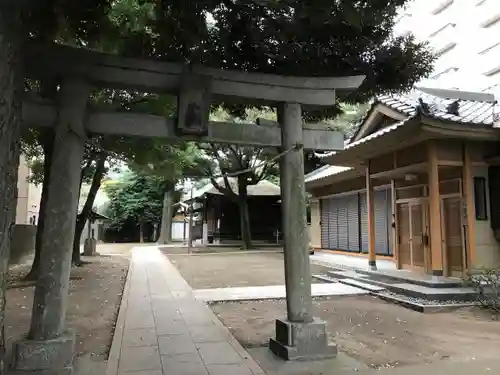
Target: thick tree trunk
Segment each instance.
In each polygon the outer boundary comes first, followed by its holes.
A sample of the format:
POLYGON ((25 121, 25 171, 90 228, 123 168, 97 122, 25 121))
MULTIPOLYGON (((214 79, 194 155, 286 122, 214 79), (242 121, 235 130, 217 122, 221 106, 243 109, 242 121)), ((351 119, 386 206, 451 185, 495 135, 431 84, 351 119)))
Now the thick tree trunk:
POLYGON ((238 203, 240 215, 240 220, 241 234, 243 245, 243 249, 247 250, 252 248, 252 244, 250 223, 248 205, 247 187, 246 178, 243 174, 238 177, 238 203))
POLYGON ((141 218, 139 221, 139 231, 140 239, 140 243, 144 243, 144 224, 141 218))
POLYGON ((46 209, 48 197, 48 190, 50 175, 50 167, 52 158, 54 138, 54 135, 52 131, 46 131, 48 132, 41 137, 42 146, 44 153, 44 161, 43 172, 44 172, 42 189, 36 235, 35 244, 35 257, 30 272, 26 275, 25 280, 34 281, 38 278, 40 259, 42 244, 42 237, 46 215, 46 209))
POLYGON ((105 163, 108 155, 104 152, 101 152, 98 157, 96 168, 85 204, 81 212, 77 216, 75 231, 73 242, 72 263, 77 266, 81 266, 82 264, 80 250, 80 240, 86 223, 90 217, 95 199, 105 173, 105 163))
POLYGON ((162 215, 161 224, 160 234, 158 242, 161 244, 169 244, 172 240, 172 225, 173 203, 173 189, 167 189, 164 194, 162 215))
POLYGON ((17 26, 21 25, 16 9, 2 3, 0 7, 0 208, 0 338, 0 374, 4 374, 6 370, 4 321, 5 315, 6 290, 5 277, 8 267, 13 226, 15 222, 19 157, 20 121, 21 116, 20 97, 22 89, 22 70, 21 47, 22 36, 17 26))

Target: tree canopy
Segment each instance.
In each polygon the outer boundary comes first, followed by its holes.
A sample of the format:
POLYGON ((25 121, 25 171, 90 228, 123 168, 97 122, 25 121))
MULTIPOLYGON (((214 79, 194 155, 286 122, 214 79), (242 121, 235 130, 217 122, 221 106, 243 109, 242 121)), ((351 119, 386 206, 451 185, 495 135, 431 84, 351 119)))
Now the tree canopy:
POLYGON ((107 208, 106 215, 111 219, 113 227, 119 227, 128 220, 138 223, 159 222, 161 218, 163 193, 161 186, 162 181, 153 177, 140 174, 134 172, 130 172, 121 179, 112 184, 106 184, 105 191, 109 198, 109 204, 107 208))
MULTIPOLYGON (((430 72, 434 58, 425 43, 416 42, 412 34, 402 37, 393 37, 393 31, 397 12, 408 1, 404 0, 362 0, 354 2, 347 0, 314 2, 299 0, 276 1, 204 0, 193 3, 177 0, 118 0, 112 4, 110 14, 114 30, 119 30, 121 51, 129 55, 158 58, 163 60, 196 63, 228 69, 302 76, 339 76, 362 74, 367 77, 360 89, 342 100, 352 103, 365 102, 375 94, 388 91, 398 91, 407 89, 430 72)), ((329 111, 321 112, 321 116, 333 115, 339 112, 339 106, 334 106, 329 111)))

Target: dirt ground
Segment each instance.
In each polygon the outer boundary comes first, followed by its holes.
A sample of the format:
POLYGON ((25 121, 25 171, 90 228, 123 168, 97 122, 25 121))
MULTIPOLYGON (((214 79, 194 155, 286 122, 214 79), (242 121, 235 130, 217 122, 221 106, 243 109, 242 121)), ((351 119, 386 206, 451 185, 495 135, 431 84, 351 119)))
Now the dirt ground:
MULTIPOLYGON (((92 361, 102 361, 106 360, 111 343, 113 331, 128 268, 131 248, 131 244, 121 244, 119 245, 100 245, 97 250, 101 255, 94 257, 82 257, 84 261, 92 262, 83 266, 82 268, 72 268, 69 295, 69 301, 67 315, 67 325, 75 330, 77 335, 76 346, 77 356, 88 355, 92 361)), ((7 292, 6 329, 7 347, 11 349, 11 343, 22 338, 29 330, 34 288, 18 281, 29 269, 30 265, 21 265, 11 269, 8 279, 10 287, 7 292)))
MULTIPOLYGON (((226 251, 222 254, 213 253, 209 254, 198 254, 190 255, 168 254, 169 259, 173 263, 193 289, 254 286, 281 285, 285 284, 284 273, 284 265, 283 254, 275 251, 247 252, 241 252, 235 253, 226 251)), ((324 272, 328 268, 311 264, 311 270, 312 274, 324 272)), ((321 283, 315 280, 314 283, 321 283)))
MULTIPOLYGON (((496 358, 498 354, 498 344, 500 340, 500 322, 492 320, 491 316, 475 309, 463 310, 451 313, 429 314, 421 314, 370 296, 355 296, 353 297, 331 297, 327 299, 318 299, 314 301, 315 315, 327 322, 331 339, 338 344, 340 350, 369 366, 375 368, 435 362, 446 359, 496 358)), ((241 343, 246 347, 265 346, 274 334, 274 322, 277 317, 285 317, 286 306, 284 301, 249 301, 221 303, 212 305, 213 310, 241 343)))

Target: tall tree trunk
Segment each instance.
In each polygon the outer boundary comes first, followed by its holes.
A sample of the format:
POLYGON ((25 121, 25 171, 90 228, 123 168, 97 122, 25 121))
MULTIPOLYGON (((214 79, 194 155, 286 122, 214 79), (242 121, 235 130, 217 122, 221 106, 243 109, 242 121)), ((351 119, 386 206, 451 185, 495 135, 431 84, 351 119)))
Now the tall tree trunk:
POLYGON ((140 243, 144 243, 144 223, 142 219, 139 219, 139 231, 140 239, 140 243))
POLYGON ((167 188, 164 194, 162 215, 161 224, 160 234, 158 242, 161 244, 169 244, 172 240, 172 225, 173 203, 173 189, 167 188))
POLYGON ((238 202, 240 217, 240 221, 241 233, 243 244, 243 249, 247 250, 252 248, 252 244, 250 223, 248 205, 247 184, 246 179, 246 175, 239 175, 238 178, 238 202))
POLYGON ((72 261, 74 265, 78 266, 82 265, 80 250, 80 240, 86 223, 90 217, 97 193, 101 185, 102 179, 105 173, 105 164, 107 157, 107 153, 103 151, 100 152, 98 157, 95 171, 86 201, 81 212, 77 216, 73 244, 72 261))
POLYGON ((23 78, 22 63, 22 41, 20 13, 17 8, 18 4, 13 5, 9 2, 1 2, 0 7, 0 208, 0 339, 0 375, 6 374, 5 343, 5 312, 6 294, 5 276, 8 266, 13 227, 15 222, 20 142, 21 114, 21 100, 23 78))
POLYGON ((42 245, 42 237, 46 215, 46 208, 48 197, 48 189, 50 177, 50 167, 52 158, 54 138, 53 130, 47 130, 40 138, 40 139, 44 153, 43 179, 38 220, 35 243, 35 257, 30 272, 26 275, 25 280, 33 281, 37 279, 38 275, 40 261, 40 257, 42 245))

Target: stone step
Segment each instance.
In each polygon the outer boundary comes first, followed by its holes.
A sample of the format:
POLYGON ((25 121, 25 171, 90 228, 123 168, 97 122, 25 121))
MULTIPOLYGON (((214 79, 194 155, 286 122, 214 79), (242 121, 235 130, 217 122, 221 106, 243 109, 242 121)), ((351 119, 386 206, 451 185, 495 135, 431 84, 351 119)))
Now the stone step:
POLYGON ((385 282, 373 279, 367 276, 355 275, 355 273, 347 271, 328 271, 328 275, 334 278, 339 275, 339 282, 345 280, 347 278, 363 283, 377 286, 392 292, 410 297, 439 301, 453 300, 462 301, 470 301, 476 299, 477 293, 471 288, 462 287, 450 288, 433 288, 409 283, 396 281, 391 279, 390 282, 385 282))
POLYGON ((457 278, 433 278, 430 276, 427 278, 423 276, 415 277, 404 271, 391 271, 375 270, 356 268, 355 272, 362 275, 376 278, 389 279, 396 282, 413 284, 433 288, 457 288, 462 286, 462 281, 457 278))

